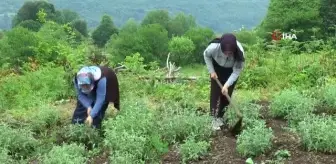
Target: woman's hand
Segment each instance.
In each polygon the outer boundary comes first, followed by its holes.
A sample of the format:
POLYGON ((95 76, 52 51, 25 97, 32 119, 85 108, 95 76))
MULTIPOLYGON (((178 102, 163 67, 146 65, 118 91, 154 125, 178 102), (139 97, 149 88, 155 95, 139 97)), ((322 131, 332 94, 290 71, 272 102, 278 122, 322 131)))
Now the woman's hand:
POLYGON ((228 90, 229 86, 225 84, 223 87, 221 92, 224 94, 228 95, 228 90))
POLYGON ((214 72, 210 74, 210 75, 212 79, 217 79, 218 77, 216 73, 217 72, 214 72))

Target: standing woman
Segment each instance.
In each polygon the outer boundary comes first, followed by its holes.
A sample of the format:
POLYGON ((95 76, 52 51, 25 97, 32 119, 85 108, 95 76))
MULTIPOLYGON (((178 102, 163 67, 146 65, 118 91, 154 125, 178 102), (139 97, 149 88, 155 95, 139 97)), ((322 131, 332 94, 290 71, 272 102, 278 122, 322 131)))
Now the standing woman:
POLYGON ((213 40, 205 50, 204 53, 204 58, 206 65, 211 77, 210 103, 210 108, 211 116, 213 116, 212 126, 214 130, 220 130, 220 126, 224 125, 223 117, 225 112, 224 108, 228 106, 229 102, 223 94, 221 94, 225 92, 231 97, 239 76, 244 66, 245 59, 244 56, 244 51, 241 43, 237 41, 236 37, 230 33, 226 33, 220 38, 213 40), (214 79, 217 79, 223 84, 223 88, 220 88, 214 79))

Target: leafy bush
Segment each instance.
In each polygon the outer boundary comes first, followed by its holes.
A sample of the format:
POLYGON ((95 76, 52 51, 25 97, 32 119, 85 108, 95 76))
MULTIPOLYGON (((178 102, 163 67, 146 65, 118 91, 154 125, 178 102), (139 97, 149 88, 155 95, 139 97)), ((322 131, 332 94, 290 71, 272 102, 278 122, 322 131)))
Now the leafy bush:
POLYGON ((190 136, 194 136, 197 141, 204 140, 208 139, 212 133, 211 126, 211 118, 207 115, 199 115, 194 112, 187 109, 182 109, 175 104, 164 104, 163 108, 164 108, 160 115, 161 115, 158 122, 159 126, 159 132, 162 136, 168 143, 172 143, 181 142, 190 136))
POLYGON ((1 148, 0 151, 0 163, 5 164, 12 164, 14 162, 12 158, 8 155, 8 150, 6 149, 1 148))
POLYGON ((34 138, 32 133, 29 131, 25 129, 13 129, 9 127, 10 126, 3 124, 5 125, 0 125, 1 136, 0 137, 0 147, 1 147, 8 150, 8 153, 16 159, 22 158, 26 158, 33 153, 38 145, 38 141, 34 138))
POLYGON ((184 64, 188 64, 194 57, 192 55, 195 48, 195 46, 192 40, 186 37, 180 36, 182 37, 173 37, 168 44, 168 48, 169 50, 172 54, 172 61, 173 61, 179 65, 184 64))
POLYGON ((327 152, 332 153, 336 152, 336 140, 335 136, 336 132, 336 121, 334 117, 326 117, 314 116, 316 117, 311 116, 313 117, 308 117, 302 121, 298 123, 297 131, 301 139, 302 145, 310 151, 312 150, 315 151, 327 152))
POLYGON ((185 140, 185 143, 181 144, 180 147, 180 152, 182 156, 182 162, 184 163, 190 160, 195 160, 199 158, 201 156, 206 154, 210 147, 210 143, 205 141, 199 141, 197 142, 194 137, 190 137, 185 140))
POLYGON ((79 144, 83 144, 89 149, 95 148, 99 146, 99 145, 102 141, 102 138, 97 130, 83 124, 70 124, 61 129, 60 130, 58 133, 59 140, 61 140, 66 143, 70 144, 74 143, 79 144))
POLYGON ((295 89, 286 89, 276 94, 275 95, 271 101, 270 108, 271 115, 277 117, 281 117, 283 118, 287 116, 291 111, 296 109, 297 108, 301 108, 308 112, 310 112, 314 110, 315 101, 313 99, 306 97, 300 93, 300 92, 295 89))
POLYGON ((242 113, 243 117, 243 124, 244 128, 247 127, 253 127, 255 123, 260 117, 260 113, 261 107, 260 105, 248 102, 236 103, 232 102, 235 103, 231 106, 228 106, 227 111, 228 112, 225 112, 224 118, 226 119, 229 126, 231 126, 236 122, 238 118, 234 108, 237 108, 242 113))
POLYGON ((128 154, 134 156, 135 160, 146 159, 148 153, 151 146, 150 141, 150 137, 155 131, 156 127, 154 114, 151 111, 147 110, 145 103, 138 103, 133 98, 128 102, 134 102, 127 104, 127 107, 123 107, 124 110, 119 113, 116 118, 107 120, 104 124, 105 132, 105 138, 104 142, 106 146, 114 150, 111 155, 114 157, 119 157, 114 154, 114 152, 118 152, 122 154, 128 154))
POLYGON ((41 104, 41 102, 55 101, 56 100, 68 96, 72 92, 68 92, 69 88, 67 81, 64 79, 65 73, 63 69, 59 67, 52 68, 52 66, 49 66, 38 69, 40 70, 33 72, 28 72, 22 76, 12 76, 6 77, 1 80, 2 85, 0 85, 0 90, 3 92, 0 96, 0 100, 5 100, 0 103, 0 108, 3 109, 24 108, 33 108, 41 104))
POLYGON ((247 129, 243 130, 241 134, 240 133, 237 139, 237 145, 236 150, 237 148, 238 153, 244 157, 257 156, 263 153, 264 153, 271 148, 272 144, 273 132, 271 128, 266 128, 266 126, 263 122, 262 124, 257 124, 253 127, 248 127, 247 129))
POLYGON ((323 101, 321 102, 324 102, 326 106, 333 108, 335 108, 336 110, 336 85, 327 85, 323 90, 323 96, 322 94, 323 101))
POLYGON ((35 114, 34 118, 30 124, 31 127, 34 132, 41 132, 49 128, 55 127, 61 120, 60 112, 56 109, 50 106, 46 105, 45 106, 41 106, 35 114))
POLYGON ((77 163, 84 163, 88 161, 87 157, 85 157, 85 150, 83 145, 73 144, 75 143, 67 145, 65 144, 61 146, 54 146, 50 152, 43 156, 43 163, 48 164, 53 164, 58 163, 58 164, 77 163))

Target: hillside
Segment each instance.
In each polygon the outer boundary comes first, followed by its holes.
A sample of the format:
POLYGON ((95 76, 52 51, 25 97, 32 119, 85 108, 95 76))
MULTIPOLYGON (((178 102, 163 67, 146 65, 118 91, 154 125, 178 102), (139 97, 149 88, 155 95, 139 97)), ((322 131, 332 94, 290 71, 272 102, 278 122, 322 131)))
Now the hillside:
MULTIPOLYGON (((159 0, 140 0, 136 1, 122 0, 116 0, 112 2, 107 0, 100 0, 100 2, 89 0, 72 0, 71 2, 67 0, 48 0, 54 4, 57 9, 69 9, 77 12, 87 21, 90 28, 97 26, 102 15, 106 13, 112 16, 117 26, 121 26, 123 24, 130 18, 134 18, 138 21, 142 19, 148 11, 155 9, 167 9, 172 14, 179 12, 183 12, 194 16, 200 25, 209 27, 216 31, 234 30, 239 28, 243 25, 248 28, 252 28, 259 24, 266 14, 269 2, 269 0, 244 0, 236 1, 222 0, 211 2, 203 0, 192 1, 192 0, 177 1, 159 0)), ((0 3, 0 29, 8 29, 10 26, 12 17, 23 4, 25 0, 2 0, 0 3)))

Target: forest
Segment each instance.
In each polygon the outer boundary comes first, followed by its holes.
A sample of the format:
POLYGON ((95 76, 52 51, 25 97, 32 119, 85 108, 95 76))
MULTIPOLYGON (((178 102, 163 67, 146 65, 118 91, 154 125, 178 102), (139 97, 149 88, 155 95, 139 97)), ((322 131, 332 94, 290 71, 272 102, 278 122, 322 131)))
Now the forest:
MULTIPOLYGON (((48 0, 59 10, 68 10, 75 11, 82 18, 86 20, 88 24, 88 28, 91 29, 99 25, 99 21, 103 13, 112 16, 115 24, 118 27, 122 26, 129 18, 134 18, 137 22, 141 22, 147 12, 158 9, 164 9, 168 11, 171 17, 181 12, 186 13, 195 17, 195 21, 200 25, 208 27, 220 32, 235 30, 239 28, 243 25, 247 28, 252 28, 260 22, 266 14, 269 0, 233 1, 225 0, 221 0, 209 3, 208 1, 202 0, 193 1, 191 0, 183 1, 175 0, 139 0, 135 2, 128 0, 115 0, 112 2, 108 0, 99 0, 98 2, 90 0, 48 0), (254 8, 258 8, 258 12, 254 12, 254 8), (230 14, 225 13, 230 11, 230 14), (245 15, 242 17, 238 15, 245 15)), ((0 29, 9 29, 12 23, 12 19, 24 2, 26 0, 2 0, 0 3, 0 29)))
MULTIPOLYGON (((210 81, 209 74, 204 61, 203 53, 211 40, 223 34, 224 26, 217 26, 218 22, 225 20, 227 16, 217 17, 219 10, 212 11, 211 16, 215 21, 197 18, 187 10, 171 16, 172 10, 157 9, 142 13, 144 17, 132 18, 124 12, 113 15, 107 13, 101 16, 82 17, 76 9, 59 9, 50 1, 26 1, 20 5, 16 4, 20 1, 4 2, 13 7, 2 7, 1 11, 10 12, 16 11, 10 19, 11 27, 0 31, 0 108, 0 163, 5 164, 22 163, 65 164, 146 163, 236 163, 261 164, 304 163, 308 164, 325 163, 334 163, 336 159, 336 50, 336 2, 331 0, 304 0, 300 1, 280 0, 270 0, 264 15, 252 21, 250 26, 256 26, 251 29, 244 27, 227 31, 233 33, 244 48, 246 61, 232 97, 232 101, 225 113, 224 118, 230 128, 238 119, 234 108, 239 109, 243 116, 242 131, 236 136, 224 130, 212 131, 209 105, 210 81), (71 124, 71 118, 77 102, 76 91, 72 81, 78 69, 90 65, 103 65, 115 68, 120 86, 121 110, 117 112, 112 106, 108 108, 101 131, 85 125, 71 124), (275 40, 272 36, 276 31, 296 35, 297 39, 286 39, 275 40)), ((93 1, 69 2, 82 10, 87 10, 79 4, 90 5, 97 3, 93 1)), ((249 17, 235 15, 238 19, 231 19, 235 27, 249 17)), ((122 4, 129 7, 145 5, 149 2, 140 1, 131 5, 122 4)), ((242 7, 232 1, 232 10, 242 7)), ((252 10, 257 13, 256 9, 264 9, 263 5, 252 10)), ((222 3, 208 6, 226 6, 222 3)), ((100 2, 99 7, 108 5, 100 2)))

